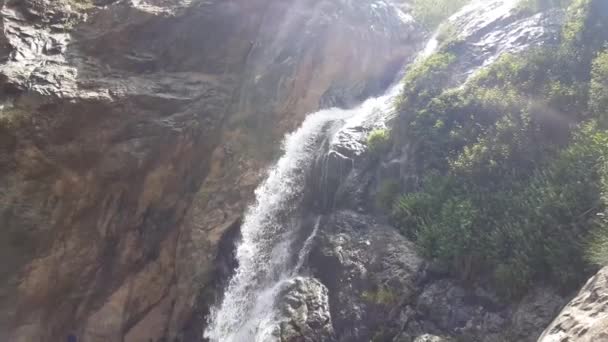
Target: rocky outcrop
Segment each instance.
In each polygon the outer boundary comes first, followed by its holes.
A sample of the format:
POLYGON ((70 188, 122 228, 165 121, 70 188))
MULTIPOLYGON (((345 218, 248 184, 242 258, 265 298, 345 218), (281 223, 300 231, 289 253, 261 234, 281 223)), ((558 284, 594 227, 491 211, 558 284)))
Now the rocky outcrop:
POLYGON ((448 20, 447 27, 443 39, 447 41, 455 41, 462 45, 458 49, 457 81, 461 81, 463 77, 471 76, 478 70, 493 63, 501 56, 506 53, 516 54, 528 49, 557 42, 564 19, 564 10, 556 8, 532 15, 522 12, 518 1, 487 1, 484 6, 467 6, 459 13, 448 20))
POLYGON ((409 333, 430 332, 435 334, 474 341, 495 342, 513 341, 530 342, 536 341, 542 330, 559 311, 566 300, 553 289, 545 287, 537 287, 520 300, 507 302, 501 299, 491 292, 479 287, 466 287, 453 280, 445 278, 439 280, 429 273, 425 282, 429 283, 421 290, 414 305, 417 312, 417 318, 411 321, 405 331, 409 333))
POLYGON ((591 278, 570 303, 568 303, 557 317, 547 328, 537 342, 599 342, 608 341, 608 268, 604 268, 591 278))
POLYGON ((348 210, 339 210, 323 219, 306 265, 328 290, 329 311, 336 341, 430 341, 446 341, 464 339, 468 341, 499 342, 510 341, 535 342, 542 330, 556 315, 566 300, 553 289, 546 287, 537 287, 519 301, 506 302, 486 289, 464 285, 443 275, 432 272, 424 261, 417 254, 414 246, 390 226, 379 224, 374 218, 348 210))
POLYGON ((283 342, 300 342, 315 341, 322 342, 334 340, 334 335, 329 308, 327 288, 317 280, 312 278, 302 278, 298 277, 287 284, 283 293, 279 295, 278 299, 280 303, 280 311, 284 318, 282 321, 278 322, 279 328, 279 340, 283 342))
POLYGON ((309 266, 315 275, 329 289, 329 301, 332 320, 338 341, 367 341, 371 340, 382 341, 386 340, 402 327, 401 310, 403 303, 410 303, 417 292, 416 280, 423 264, 423 260, 416 255, 413 245, 404 238, 393 228, 377 223, 373 218, 350 211, 339 211, 328 217, 319 228, 320 233, 309 258, 309 266))
POLYGON ((5 0, 0 2, 2 28, 0 35, 0 214, 3 224, 0 240, 5 265, 0 272, 0 339, 14 341, 58 341, 71 334, 83 341, 179 339, 182 326, 190 317, 201 288, 209 284, 222 235, 237 222, 283 132, 296 126, 306 113, 323 105, 350 105, 369 94, 381 91, 421 41, 421 32, 392 6, 380 6, 371 1, 275 0, 198 1, 182 0, 5 0))

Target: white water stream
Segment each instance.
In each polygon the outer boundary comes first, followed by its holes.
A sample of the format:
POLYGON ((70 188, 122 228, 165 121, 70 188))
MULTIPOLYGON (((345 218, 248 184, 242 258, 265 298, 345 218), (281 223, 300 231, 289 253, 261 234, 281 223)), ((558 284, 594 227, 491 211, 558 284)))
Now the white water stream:
POLYGON ((205 337, 217 342, 272 341, 275 297, 285 283, 296 276, 303 264, 319 224, 317 220, 311 236, 305 241, 300 251, 295 253, 290 250, 300 223, 290 221, 291 214, 296 211, 301 200, 305 184, 306 173, 324 141, 331 138, 338 128, 361 120, 377 111, 390 111, 400 88, 396 85, 386 95, 368 100, 355 109, 347 110, 334 108, 320 111, 309 115, 299 129, 287 136, 283 144, 283 155, 269 172, 267 178, 256 190, 256 201, 247 211, 242 227, 242 240, 237 248, 236 257, 238 261, 238 267, 225 292, 223 301, 220 306, 212 310, 209 327, 205 332, 205 337), (291 262, 293 255, 299 255, 296 263, 291 262))
MULTIPOLYGON (((236 252, 237 268, 224 293, 224 298, 220 305, 212 309, 204 336, 213 342, 264 342, 275 341, 276 319, 275 301, 282 288, 300 272, 319 227, 320 217, 316 221, 311 234, 297 250, 293 250, 297 235, 304 228, 296 215, 303 196, 306 175, 324 142, 333 139, 337 131, 370 119, 385 118, 393 112, 393 103, 401 90, 400 83, 389 89, 385 95, 367 100, 356 108, 348 110, 333 108, 310 114, 299 128, 286 136, 283 145, 283 155, 270 170, 266 179, 255 192, 256 202, 248 208, 241 228, 242 238, 236 252)), ((438 45, 434 35, 418 56, 425 57, 434 52, 438 45)), ((484 6, 482 1, 477 1, 463 9, 464 13, 473 11, 474 6, 484 6)), ((507 3, 515 0, 503 0, 507 3)))

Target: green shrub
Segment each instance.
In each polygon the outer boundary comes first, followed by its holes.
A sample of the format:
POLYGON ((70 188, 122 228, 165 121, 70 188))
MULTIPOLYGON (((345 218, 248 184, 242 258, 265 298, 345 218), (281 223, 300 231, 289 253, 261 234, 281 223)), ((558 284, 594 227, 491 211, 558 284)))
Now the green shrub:
POLYGON ((561 45, 539 49, 515 56, 505 56, 458 89, 449 89, 453 56, 444 49, 412 68, 404 82, 404 93, 398 107, 401 117, 394 128, 405 141, 412 179, 411 192, 398 196, 393 205, 391 218, 404 234, 417 243, 422 253, 444 269, 464 280, 489 279, 505 297, 520 297, 535 281, 546 281, 566 290, 574 289, 593 269, 589 262, 604 263, 608 260, 608 224, 597 217, 607 205, 602 184, 603 166, 608 159, 608 134, 604 117, 607 106, 608 58, 603 50, 608 37, 603 13, 595 13, 608 3, 597 0, 577 0, 571 9, 561 45))
POLYGON ((406 107, 420 107, 428 103, 428 101, 441 93, 443 89, 447 86, 451 78, 450 72, 450 67, 455 60, 455 55, 448 52, 436 53, 413 65, 408 71, 403 81, 403 92, 398 101, 397 108, 402 109, 406 107))
POLYGON ((398 181, 388 179, 390 180, 385 180, 380 183, 379 189, 376 196, 376 203, 379 208, 385 211, 390 211, 393 204, 396 198, 400 192, 400 185, 398 181))
POLYGON ((564 39, 566 43, 571 43, 580 39, 585 28, 585 22, 589 15, 589 5, 591 0, 575 0, 572 5, 572 7, 568 14, 568 19, 562 33, 564 39))
POLYGON ((367 144, 369 151, 373 154, 377 155, 387 151, 390 147, 390 135, 388 129, 376 129, 370 133, 367 139, 367 144))
POLYGON ((590 237, 590 241, 587 246, 586 255, 588 260, 592 263, 601 267, 608 265, 608 223, 606 219, 605 213, 601 213, 601 226, 593 232, 593 233, 590 237))
POLYGON ((587 243, 586 252, 587 260, 595 265, 602 266, 602 267, 608 265, 608 158, 602 160, 603 164, 601 170, 601 185, 602 193, 601 198, 604 210, 597 215, 596 226, 587 243))
POLYGON ((413 5, 413 17, 430 31, 431 31, 438 27, 443 21, 456 12, 471 0, 414 0, 413 5))
POLYGON ((592 67, 592 77, 590 87, 590 95, 589 104, 590 110, 593 116, 598 118, 601 126, 607 128, 608 128, 608 52, 603 52, 594 59, 592 67))
POLYGON ((425 256, 432 259, 452 273, 464 279, 474 278, 487 270, 492 270, 496 288, 506 296, 521 295, 533 281, 539 277, 552 280, 565 288, 571 288, 584 279, 586 266, 581 246, 585 237, 593 230, 595 213, 599 210, 599 171, 602 159, 608 156, 608 133, 595 130, 591 124, 582 128, 572 144, 530 177, 525 176, 512 160, 497 160, 493 163, 485 162, 477 166, 457 166, 447 177, 429 176, 423 183, 420 191, 401 196, 395 204, 393 218, 407 236, 415 240, 425 256))

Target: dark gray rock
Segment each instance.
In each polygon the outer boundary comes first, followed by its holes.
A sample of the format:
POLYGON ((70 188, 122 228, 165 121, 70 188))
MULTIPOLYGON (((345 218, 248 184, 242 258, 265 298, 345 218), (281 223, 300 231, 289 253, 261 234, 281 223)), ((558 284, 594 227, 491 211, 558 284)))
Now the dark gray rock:
POLYGON ((507 336, 514 341, 528 341, 533 342, 537 340, 541 333, 540 328, 545 326, 554 319, 566 302, 566 298, 555 291, 555 290, 548 287, 539 286, 531 290, 512 310, 510 334, 507 336))
POLYGON ((451 334, 478 335, 487 335, 500 333, 505 327, 507 318, 504 311, 496 303, 496 299, 474 293, 459 286, 453 280, 443 279, 434 282, 427 286, 419 296, 417 302, 417 309, 427 321, 431 322, 438 328, 451 334))
POLYGON ((339 341, 368 341, 373 338, 383 338, 399 327, 393 326, 403 304, 411 302, 416 292, 416 279, 422 266, 422 261, 415 252, 413 245, 400 235, 393 228, 376 223, 373 218, 350 211, 337 211, 324 220, 309 259, 309 267, 313 269, 313 273, 326 285, 329 291, 329 300, 333 324, 339 341))

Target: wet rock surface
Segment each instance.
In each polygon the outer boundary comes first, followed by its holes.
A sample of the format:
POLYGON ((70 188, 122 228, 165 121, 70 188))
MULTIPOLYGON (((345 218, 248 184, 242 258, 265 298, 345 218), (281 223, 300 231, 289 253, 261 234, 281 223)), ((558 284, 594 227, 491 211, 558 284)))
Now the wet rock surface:
POLYGON ((557 42, 564 18, 564 12, 560 9, 555 9, 531 15, 522 12, 518 5, 518 1, 489 1, 482 7, 469 5, 459 14, 451 18, 448 22, 449 29, 454 34, 448 34, 447 40, 452 40, 456 42, 459 62, 458 72, 462 74, 456 78, 465 78, 474 74, 479 68, 489 65, 494 62, 502 55, 506 53, 516 54, 528 49, 557 42))

